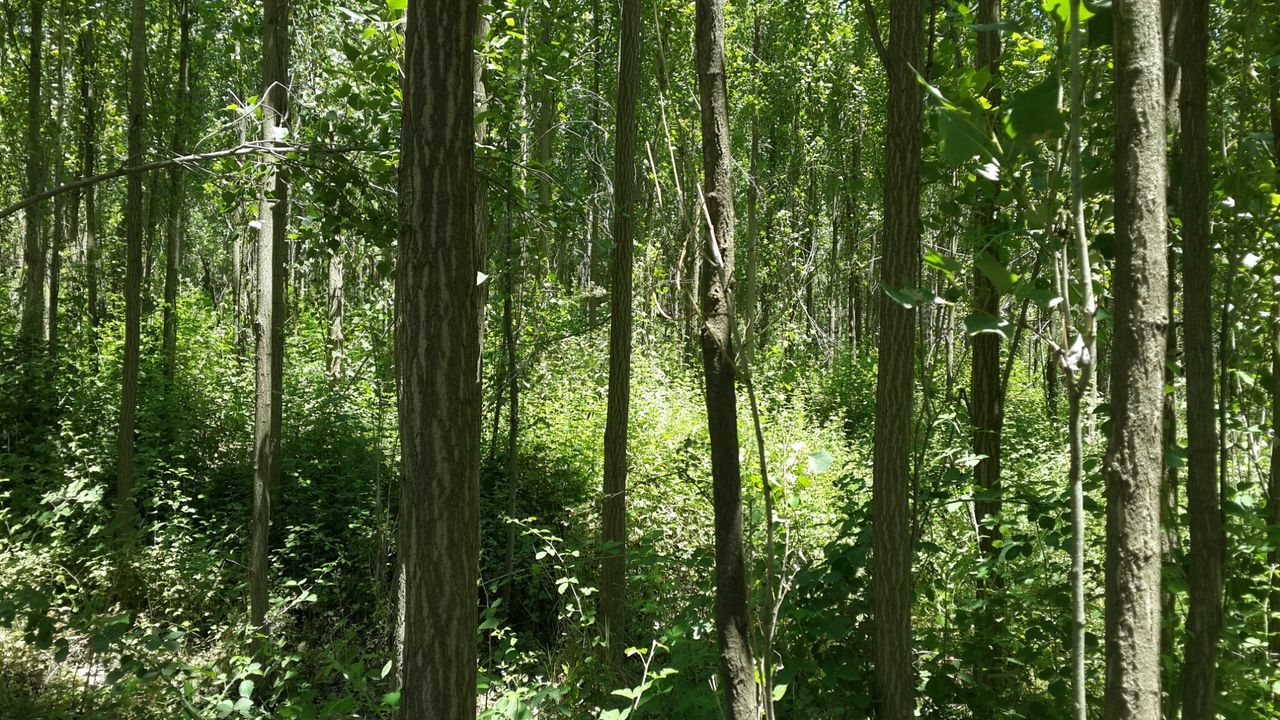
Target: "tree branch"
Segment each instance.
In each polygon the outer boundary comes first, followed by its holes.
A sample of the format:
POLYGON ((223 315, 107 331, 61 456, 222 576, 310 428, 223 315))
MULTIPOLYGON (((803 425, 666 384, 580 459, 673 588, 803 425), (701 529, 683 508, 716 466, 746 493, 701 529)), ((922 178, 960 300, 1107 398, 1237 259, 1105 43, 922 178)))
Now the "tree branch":
POLYGON ((134 166, 124 166, 113 170, 82 178, 23 198, 0 210, 0 221, 36 203, 76 189, 130 175, 177 166, 182 166, 224 157, 237 157, 261 153, 279 154, 293 152, 305 154, 309 153, 338 154, 364 152, 378 153, 391 151, 367 146, 302 146, 280 145, 263 141, 252 141, 230 148, 203 153, 184 155, 134 166))
POLYGON ((869 30, 876 52, 883 66, 888 70, 889 66, 889 56, 881 35, 877 16, 874 8, 870 0, 862 0, 863 9, 866 16, 869 30))

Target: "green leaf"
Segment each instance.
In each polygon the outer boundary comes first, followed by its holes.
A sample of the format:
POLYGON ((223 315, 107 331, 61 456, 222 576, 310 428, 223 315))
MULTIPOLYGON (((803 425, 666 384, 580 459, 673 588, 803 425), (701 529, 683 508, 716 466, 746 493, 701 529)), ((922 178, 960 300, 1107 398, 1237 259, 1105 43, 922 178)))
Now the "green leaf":
POLYGON ((398 12, 402 12, 406 10, 408 0, 386 0, 388 10, 394 13, 398 12))
POLYGON ((250 679, 244 679, 239 685, 238 691, 241 698, 251 698, 255 685, 254 681, 250 679))
POLYGON ((975 261, 975 267, 989 279, 998 293, 1002 294, 1009 294, 1015 286, 1018 276, 1010 272, 1008 268, 989 253, 982 253, 975 261))
POLYGON ((401 694, 399 691, 393 691, 387 693, 382 697, 381 704, 386 706, 393 707, 398 706, 400 700, 401 694))
POLYGON ((774 686, 771 694, 773 702, 777 702, 782 699, 786 692, 788 685, 783 683, 774 686))
POLYGON ((816 475, 825 472, 830 468, 834 461, 831 453, 826 450, 820 450, 808 456, 807 465, 807 469, 811 475, 816 475))
POLYGON ((385 664, 381 670, 380 674, 380 678, 386 678, 390 672, 393 666, 393 661, 388 660, 385 664))
POLYGON ((233 712, 234 708, 232 701, 223 699, 215 707, 215 711, 219 719, 220 718, 225 718, 233 712))
POLYGON ((936 251, 929 251, 924 254, 923 260, 925 264, 943 273, 953 279, 963 272, 963 268, 957 261, 936 251))
POLYGON ((1066 127, 1066 119, 1059 105, 1060 85, 1056 75, 1016 95, 1007 102, 1008 112, 1007 128, 1012 136, 1020 139, 1033 140, 1061 137, 1066 127))
POLYGON ((986 312, 976 312, 967 316, 964 321, 967 334, 971 336, 983 333, 994 333, 1006 338, 1009 324, 1005 321, 986 312))

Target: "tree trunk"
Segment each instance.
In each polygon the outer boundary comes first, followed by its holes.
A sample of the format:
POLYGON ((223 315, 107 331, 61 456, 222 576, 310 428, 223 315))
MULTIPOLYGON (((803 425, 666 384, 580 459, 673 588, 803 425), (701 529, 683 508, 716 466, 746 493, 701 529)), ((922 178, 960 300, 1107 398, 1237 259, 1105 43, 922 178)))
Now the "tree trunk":
POLYGON ((1104 463, 1107 499, 1106 598, 1106 678, 1104 712, 1106 720, 1159 720, 1161 711, 1160 673, 1161 501, 1161 414, 1167 316, 1165 120, 1161 15, 1159 0, 1133 0, 1115 5, 1116 198, 1115 202, 1116 262, 1113 276, 1115 321, 1112 374, 1111 431, 1104 463))
MULTIPOLYGON (((185 169, 175 164, 169 171, 171 203, 167 220, 165 250, 166 260, 163 313, 163 370, 165 379, 171 388, 176 362, 177 328, 176 306, 180 256, 185 226, 185 169)), ((178 8, 180 32, 177 86, 177 106, 172 147, 173 155, 185 155, 186 131, 190 109, 189 86, 189 75, 191 44, 191 19, 188 0, 178 0, 178 8)))
POLYGON ((514 522, 519 484, 519 422, 520 380, 515 313, 516 295, 520 281, 522 252, 508 228, 508 261, 506 287, 503 302, 503 343, 506 352, 507 374, 509 401, 508 414, 507 451, 507 503, 506 546, 503 576, 503 605, 507 607, 508 619, 512 610, 512 594, 516 532, 514 522))
MULTIPOLYGON (((80 95, 83 117, 81 144, 81 161, 82 177, 90 177, 96 174, 97 136, 97 109, 93 23, 87 23, 79 38, 80 70, 80 95)), ((98 249, 97 245, 98 219, 96 200, 96 187, 92 184, 85 187, 83 191, 84 215, 85 219, 83 241, 85 260, 85 316, 92 335, 96 330, 98 319, 98 249)))
MULTIPOLYGON (((876 413, 873 445, 872 544, 873 645, 878 716, 884 720, 909 720, 915 716, 914 671, 912 663, 911 492, 910 454, 912 445, 912 421, 916 310, 902 306, 886 293, 880 294, 876 413)), ((889 86, 884 187, 884 236, 879 278, 883 288, 897 290, 917 284, 920 255, 920 173, 924 107, 914 68, 921 67, 924 41, 923 13, 917 0, 890 0, 890 39, 884 61, 889 86)))
POLYGON ((340 246, 327 259, 326 309, 328 329, 326 341, 327 359, 327 369, 330 380, 336 382, 342 378, 345 340, 343 328, 345 301, 344 265, 340 246))
MULTIPOLYGON (((19 336, 33 344, 41 340, 45 323, 44 294, 46 275, 46 250, 43 243, 43 209, 39 204, 27 209, 25 224, 23 302, 19 336)), ((44 0, 31 0, 30 34, 28 68, 27 156, 26 165, 28 194, 35 194, 41 190, 44 179, 43 149, 41 143, 43 108, 41 93, 44 0)))
MULTIPOLYGON (((1213 255, 1209 204, 1212 187, 1208 151, 1207 57, 1209 40, 1209 0, 1183 0, 1180 64, 1182 73, 1180 95, 1182 161, 1180 210, 1183 230, 1184 335, 1187 401, 1188 464, 1187 493, 1190 534, 1189 603, 1183 685, 1183 717, 1187 720, 1212 720, 1214 716, 1216 653, 1221 624, 1224 541, 1216 474, 1216 444, 1212 318, 1213 255)), ((1276 443, 1273 442, 1272 478, 1277 476, 1276 443)))
MULTIPOLYGON (((999 556, 1001 497, 1001 440, 1004 410, 1004 385, 1001 378, 1000 335, 993 333, 978 333, 972 340, 971 387, 971 415, 974 454, 982 457, 974 467, 974 488, 982 496, 973 503, 980 551, 990 565, 988 578, 980 580, 978 592, 985 599, 984 614, 988 631, 994 631, 988 638, 985 666, 978 669, 986 683, 993 688, 999 686, 998 678, 989 677, 990 673, 999 674, 1002 663, 999 610, 992 606, 999 601, 1000 573, 994 566, 999 556)), ((989 71, 991 79, 983 93, 993 108, 999 108, 1002 93, 999 84, 1001 40, 998 28, 1001 15, 1001 0, 982 0, 978 7, 978 22, 991 28, 978 33, 977 67, 989 71)), ((987 187, 974 213, 978 245, 976 256, 999 261, 997 249, 992 246, 998 236, 993 229, 999 184, 987 187)), ((995 317, 1000 315, 1000 295, 988 277, 975 267, 973 272, 974 304, 977 311, 995 317)))
POLYGON ((399 669, 403 677, 400 718, 407 720, 475 718, 477 597, 479 553, 480 319, 482 248, 475 231, 473 39, 477 22, 477 5, 470 0, 440 0, 410 5, 405 28, 404 97, 400 175, 400 223, 396 306, 399 313, 396 350, 401 392, 399 406, 402 461, 398 559, 403 606, 398 619, 404 629, 399 669))
POLYGON ((757 317, 758 275, 758 215, 757 211, 759 175, 759 127, 758 96, 760 79, 761 43, 761 25, 758 2, 752 2, 753 35, 751 56, 750 60, 753 98, 752 105, 748 188, 747 193, 747 262, 745 270, 745 289, 741 303, 745 329, 742 353, 749 363, 754 353, 757 317))
MULTIPOLYGON (((1273 303, 1271 323, 1271 362, 1272 382, 1270 386, 1272 435, 1267 503, 1267 525, 1273 529, 1280 525, 1280 301, 1273 303)), ((1270 119, 1276 165, 1280 169, 1280 67, 1272 67, 1270 74, 1270 119)), ((1273 618, 1280 614, 1280 576, 1273 572, 1267 608, 1273 618)), ((1273 631, 1270 638, 1269 647, 1273 662, 1280 657, 1280 631, 1273 631)), ((1280 567, 1280 546, 1268 553, 1268 565, 1273 568, 1280 567)))
POLYGON ((695 45, 700 94, 704 184, 703 201, 707 230, 706 251, 700 255, 701 346, 705 379, 705 394, 712 459, 716 584, 714 619, 718 637, 721 670, 729 720, 755 720, 759 708, 751 641, 747 583, 744 554, 733 338, 734 226, 734 195, 724 47, 724 0, 697 0, 695 45))
POLYGON ((622 0, 619 29, 620 59, 617 84, 614 163, 613 251, 611 273, 608 402, 604 443, 604 470, 602 538, 605 545, 601 584, 601 620, 612 659, 620 663, 624 646, 626 582, 626 488, 628 471, 627 456, 632 335, 632 283, 635 195, 636 107, 640 73, 639 52, 641 25, 641 0, 622 0))
MULTIPOLYGON (((137 403, 140 345, 143 220, 142 173, 134 173, 128 176, 125 213, 126 239, 125 315, 125 339, 123 353, 122 389, 117 438, 117 477, 115 519, 118 542, 121 552, 128 552, 133 542, 134 427, 137 403)), ((128 164, 135 167, 142 164, 144 147, 146 48, 146 0, 132 0, 130 28, 130 65, 127 144, 128 164)), ((128 579, 121 577, 123 585, 128 579)))
MULTIPOLYGON (((269 629, 265 624, 268 601, 269 542, 272 504, 280 476, 282 395, 286 242, 288 214, 288 181, 284 170, 272 155, 263 159, 267 164, 259 206, 257 249, 257 302, 255 326, 256 351, 252 549, 250 584, 251 622, 254 629, 265 634, 269 629)), ((266 0, 263 17, 262 112, 262 141, 270 144, 282 138, 289 112, 290 0, 266 0)))
MULTIPOLYGON (((47 324, 48 354, 51 359, 57 359, 60 339, 58 330, 62 256, 68 234, 69 211, 79 212, 74 202, 69 208, 67 194, 59 194, 54 200, 53 228, 48 271, 48 309, 47 324)), ((66 125, 65 56, 60 52, 58 56, 58 63, 55 69, 57 115, 55 119, 56 126, 53 137, 55 157, 53 178, 55 186, 60 186, 65 180, 65 159, 64 130, 66 125)), ((65 41, 66 11, 60 14, 55 44, 58 49, 64 48, 65 41)))

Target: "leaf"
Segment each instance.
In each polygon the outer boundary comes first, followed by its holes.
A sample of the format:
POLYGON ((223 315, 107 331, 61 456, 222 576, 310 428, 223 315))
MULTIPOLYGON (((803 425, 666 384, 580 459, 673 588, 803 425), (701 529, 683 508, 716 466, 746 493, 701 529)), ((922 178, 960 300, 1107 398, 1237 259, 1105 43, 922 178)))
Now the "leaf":
POLYGON ((1166 465, 1173 469, 1182 469, 1186 464, 1186 449, 1178 446, 1164 448, 1163 455, 1166 465))
POLYGON ((964 321, 967 334, 971 336, 984 333, 994 333, 1006 338, 1008 337, 1006 330, 1009 326, 1007 322, 988 313, 982 312, 976 312, 967 316, 964 321))
POLYGON ((398 706, 400 700, 401 694, 399 691, 393 691, 387 693, 382 697, 381 704, 386 706, 393 707, 398 706))
POLYGON ((1020 139, 1033 140, 1061 137, 1066 127, 1066 119, 1059 105, 1060 85, 1057 76, 1051 76, 1040 83, 1014 96, 1007 104, 1009 108, 1007 126, 1012 136, 1020 139))
MULTIPOLYGON (((1068 25, 1070 21, 1070 6, 1071 0, 1043 0, 1042 7, 1049 15, 1055 18, 1064 26, 1068 25)), ((1095 15, 1081 0, 1079 11, 1079 19, 1082 24, 1095 15)))
POLYGON ((953 279, 963 272, 962 266, 952 258, 935 251, 929 251, 924 254, 923 259, 925 264, 943 273, 953 279))
POLYGON ((381 670, 380 674, 380 678, 386 678, 390 672, 393 665, 393 661, 388 660, 385 664, 381 670))
POLYGON ((777 702, 782 699, 786 692, 788 685, 784 683, 780 683, 775 685, 772 690, 771 695, 773 701, 777 702))
POLYGON ((807 469, 811 475, 816 475, 827 471, 832 465, 834 460, 830 452, 826 450, 820 450, 808 456, 807 465, 807 469))
POLYGON ((408 0, 386 0, 388 10, 394 13, 405 11, 407 8, 408 0))
POLYGON ((975 267, 989 279, 998 293, 1002 294, 1009 294, 1015 286, 1018 276, 1010 272, 1008 268, 989 253, 982 253, 975 261, 975 267))
POLYGON ((219 718, 225 718, 233 712, 234 708, 233 703, 229 700, 224 699, 215 706, 215 712, 219 718))

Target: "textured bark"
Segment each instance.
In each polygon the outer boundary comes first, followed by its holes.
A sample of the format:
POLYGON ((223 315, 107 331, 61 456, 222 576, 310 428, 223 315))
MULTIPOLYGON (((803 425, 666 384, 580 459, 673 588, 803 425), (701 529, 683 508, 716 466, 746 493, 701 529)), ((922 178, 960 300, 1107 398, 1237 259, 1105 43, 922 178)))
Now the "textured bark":
MULTIPOLYGON (((911 450, 916 316, 915 309, 902 306, 886 293, 879 294, 879 349, 873 453, 872 533, 873 553, 872 579, 873 645, 878 716, 884 720, 909 720, 914 717, 914 671, 912 662, 911 495, 910 454, 911 450)), ((889 86, 884 185, 884 234, 879 279, 883 287, 896 290, 917 284, 920 252, 920 173, 923 126, 923 103, 914 68, 922 66, 924 27, 920 3, 914 0, 891 0, 889 45, 884 60, 889 86)))
MULTIPOLYGON (((1183 716, 1188 720, 1213 720, 1214 714, 1216 653, 1221 626, 1224 545, 1216 472, 1216 444, 1212 313, 1213 255, 1209 204, 1212 187, 1208 150, 1209 134, 1207 61, 1209 38, 1209 0, 1183 0, 1180 62, 1182 74, 1180 96, 1182 170, 1180 208, 1183 232, 1184 329, 1188 448, 1187 493, 1190 534, 1189 608, 1182 685, 1183 716)), ((1272 474, 1277 473, 1273 444, 1272 474)))
MULTIPOLYGON (((43 148, 40 141, 43 118, 43 104, 41 96, 44 0, 32 0, 30 7, 27 112, 27 150, 26 169, 28 193, 33 195, 40 191, 44 180, 43 148)), ((24 259, 25 270, 22 292, 23 303, 19 332, 21 337, 33 344, 42 338, 45 319, 44 294, 46 270, 46 250, 43 243, 43 209, 37 205, 27 210, 25 220, 24 259)))
POLYGON ((1159 0, 1129 0, 1115 5, 1115 104, 1117 116, 1115 156, 1117 164, 1115 218, 1117 249, 1113 279, 1115 321, 1112 374, 1111 431, 1104 463, 1107 500, 1106 605, 1106 674, 1104 716, 1107 720, 1158 720, 1161 712, 1160 671, 1161 501, 1161 413, 1167 317, 1165 120, 1161 15, 1159 0))
MULTIPOLYGON (((1271 323, 1271 413, 1272 435, 1268 489, 1267 494, 1267 523, 1270 528, 1280 527, 1280 300, 1273 304, 1271 323)), ((1269 89, 1270 97, 1270 120, 1276 165, 1280 170, 1280 67, 1273 67, 1270 73, 1269 89)), ((1267 607, 1273 618, 1280 612, 1280 575, 1273 574, 1267 607)), ((1273 657, 1280 658, 1280 631, 1272 631, 1268 648, 1273 657)), ((1280 567, 1280 548, 1275 548, 1268 554, 1268 562, 1271 567, 1280 567)))
POLYGON ((633 245, 635 232, 636 146, 636 107, 640 73, 639 56, 641 25, 641 0, 622 0, 619 33, 620 48, 616 104, 614 171, 613 247, 611 273, 609 369, 606 427, 604 439, 604 469, 602 539, 608 546, 602 568, 601 595, 601 619, 612 659, 621 661, 624 644, 626 583, 626 489, 628 472, 627 457, 632 336, 633 245))
MULTIPOLYGON (((514 519, 519 487, 520 379, 515 313, 516 296, 521 278, 521 250, 508 228, 508 263, 503 304, 503 345, 506 354, 508 393, 509 397, 507 439, 507 517, 514 519)), ((512 595, 515 554, 516 529, 514 523, 508 521, 506 525, 506 544, 503 575, 503 602, 509 617, 512 610, 512 595)))
MULTIPOLYGON (((272 155, 264 158, 267 168, 259 201, 259 224, 256 251, 257 300, 255 328, 256 351, 252 547, 250 583, 251 624, 256 630, 267 632, 265 622, 268 600, 269 543, 272 505, 280 477, 285 278, 286 245, 288 210, 288 181, 283 169, 272 155)), ((271 143, 280 139, 278 131, 286 128, 289 109, 290 0, 266 0, 263 17, 262 108, 262 141, 271 143)))
MULTIPOLYGON (((742 353, 749 363, 754 353, 757 318, 758 277, 758 232, 759 134, 759 122, 758 101, 752 104, 748 187, 747 192, 747 261, 745 269, 745 287, 740 305, 743 310, 744 332, 742 353)), ((752 4, 753 24, 752 49, 750 61, 752 76, 752 96, 758 95, 760 82, 761 26, 758 4, 752 4)))
POLYGON ((398 317, 396 343, 402 459, 398 560, 403 606, 398 619, 404 631, 399 668, 402 674, 401 717, 405 720, 456 720, 475 717, 477 596, 479 552, 480 318, 482 247, 475 231, 473 44, 478 10, 474 0, 440 0, 410 5, 407 15, 399 208, 400 223, 396 299, 398 317))
MULTIPOLYGON (((143 230, 143 178, 141 173, 133 173, 128 176, 125 213, 126 250, 125 305, 125 339, 123 351, 122 389, 117 438, 117 478, 115 512, 116 531, 120 549, 125 552, 132 544, 134 516, 133 490, 134 480, 134 430, 137 402, 140 344, 142 256, 143 230)), ((127 150, 127 164, 133 166, 141 165, 144 149, 146 46, 146 0, 132 0, 130 27, 130 54, 127 150)))
POLYGON ((712 464, 716 579, 715 618, 727 712, 730 720, 754 720, 758 714, 758 695, 752 655, 747 583, 743 547, 743 527, 733 339, 734 230, 734 198, 725 57, 724 12, 723 0, 696 0, 695 51, 700 93, 704 183, 703 200, 707 232, 706 251, 699 254, 700 298, 703 322, 700 333, 712 464))
MULTIPOLYGON (((61 286, 61 266, 62 254, 68 235, 67 225, 70 211, 78 212, 77 203, 65 193, 55 197, 48 275, 47 335, 49 358, 57 358, 59 346, 59 306, 61 286), (73 201, 69 208, 68 199, 73 201)), ((55 120, 56 126, 53 135, 53 144, 55 156, 53 176, 54 185, 59 185, 64 181, 65 169, 64 129, 67 124, 67 104, 65 94, 65 53, 59 53, 53 81, 56 85, 55 102, 58 109, 55 120)), ((67 12, 60 14, 55 44, 59 48, 65 47, 65 28, 67 20, 67 12)))
MULTIPOLYGON (((984 558, 993 565, 990 576, 981 581, 978 590, 987 603, 984 612, 988 630, 993 632, 987 644, 985 666, 977 669, 990 687, 997 687, 1002 659, 998 602, 1000 582, 994 564, 999 556, 1001 497, 1001 443, 1005 396, 1005 386, 1001 379, 1000 335, 993 333, 978 333, 972 340, 971 387, 971 416, 973 452, 982 458, 974 467, 974 489, 981 497, 974 502, 979 548, 984 558)), ((983 93, 994 109, 1001 104, 1001 90, 999 85, 1001 42, 998 26, 1001 15, 1001 0, 982 0, 978 6, 978 22, 993 29, 978 32, 977 67, 989 71, 991 79, 983 93)), ((995 199, 999 191, 998 183, 985 190, 975 210, 974 217, 978 244, 976 255, 999 261, 994 243, 995 199)), ((977 311, 997 318, 1000 314, 1001 296, 985 273, 975 267, 973 274, 974 305, 977 311)))
MULTIPOLYGON (((176 304, 179 269, 186 215, 185 198, 185 169, 175 165, 169 169, 170 193, 170 206, 167 220, 165 246, 166 259, 163 310, 163 370, 165 379, 171 382, 174 376, 176 360, 177 330, 176 304)), ((177 84, 177 106, 172 146, 174 156, 185 155, 186 131, 190 109, 189 76, 191 45, 191 18, 188 0, 178 0, 178 9, 180 33, 177 84)))

